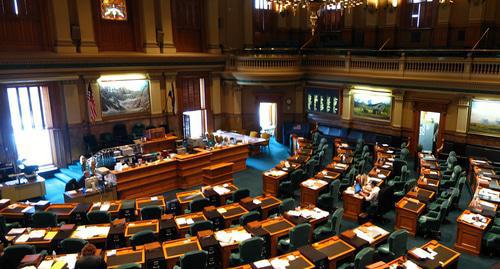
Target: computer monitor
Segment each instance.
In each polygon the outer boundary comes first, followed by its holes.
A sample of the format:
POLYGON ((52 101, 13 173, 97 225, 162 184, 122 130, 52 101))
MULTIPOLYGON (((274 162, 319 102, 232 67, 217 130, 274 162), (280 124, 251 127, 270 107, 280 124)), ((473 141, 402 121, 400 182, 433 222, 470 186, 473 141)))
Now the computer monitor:
POLYGON ((358 193, 362 191, 362 188, 360 184, 356 183, 354 187, 355 187, 355 193, 358 193))

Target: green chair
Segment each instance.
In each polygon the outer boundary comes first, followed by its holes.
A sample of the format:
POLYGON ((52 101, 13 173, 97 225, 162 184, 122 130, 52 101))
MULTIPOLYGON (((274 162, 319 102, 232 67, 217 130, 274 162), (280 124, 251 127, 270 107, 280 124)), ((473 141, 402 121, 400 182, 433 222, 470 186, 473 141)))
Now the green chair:
POLYGON ((30 245, 11 245, 4 249, 4 252, 2 257, 3 261, 2 262, 3 268, 18 268, 19 265, 21 261, 24 257, 26 255, 35 254, 36 250, 34 246, 30 245))
POLYGON ((389 181, 387 185, 392 186, 395 191, 401 191, 405 184, 408 180, 410 176, 410 172, 408 169, 407 165, 403 165, 401 168, 401 175, 399 176, 395 176, 394 179, 389 181))
POLYGON ((430 233, 433 237, 440 238, 440 228, 441 224, 445 219, 449 204, 449 200, 443 202, 440 208, 439 212, 435 212, 431 211, 426 214, 422 216, 418 219, 418 229, 424 236, 428 236, 430 233))
POLYGON ((282 215, 286 212, 290 210, 292 210, 296 208, 295 201, 293 198, 288 198, 283 200, 279 206, 279 213, 282 215))
POLYGON ((319 166, 319 161, 314 159, 310 159, 306 164, 306 174, 308 178, 310 178, 314 177, 315 173, 319 166))
POLYGON ((388 239, 388 243, 384 244, 377 248, 377 256, 385 261, 389 261, 397 258, 406 254, 408 250, 407 241, 408 243, 408 233, 405 229, 401 229, 394 232, 390 235, 388 239))
POLYGON ((298 189, 299 185, 302 181, 304 177, 304 170, 300 169, 297 169, 290 173, 289 180, 282 181, 279 186, 279 193, 281 197, 291 197, 294 195, 294 191, 298 189))
POLYGON ((405 184, 403 190, 396 192, 394 192, 394 196, 396 201, 398 201, 408 193, 416 184, 416 179, 409 179, 405 184))
POLYGON ((353 185, 354 180, 355 178, 358 174, 358 170, 354 167, 349 170, 349 171, 340 181, 340 192, 342 192, 350 186, 353 185))
POLYGON ((317 228, 313 231, 313 235, 314 241, 319 241, 335 235, 338 235, 340 232, 340 227, 343 214, 344 211, 343 208, 338 208, 331 216, 327 223, 324 225, 317 228))
POLYGON ((373 248, 369 247, 366 247, 357 253, 354 259, 354 263, 350 263, 344 264, 336 268, 343 269, 351 268, 356 269, 363 269, 368 265, 372 264, 373 263, 374 255, 375 252, 373 248))
POLYGON ((456 156, 457 155, 451 155, 451 151, 450 154, 447 159, 446 163, 442 166, 441 165, 441 170, 445 176, 452 173, 454 168, 457 164, 458 160, 456 156))
POLYGON ((454 200, 458 198, 459 194, 459 192, 458 188, 454 189, 453 188, 451 195, 447 198, 442 198, 440 197, 428 205, 428 211, 433 211, 435 212, 440 211, 441 205, 446 201, 447 201, 451 204, 453 204, 454 200))
POLYGON ((317 131, 313 133, 312 136, 312 144, 316 146, 317 145, 320 143, 320 136, 319 131, 318 133, 317 131))
POLYGON ((363 146, 364 142, 362 138, 359 138, 357 141, 354 152, 353 152, 355 157, 357 157, 361 155, 363 148, 363 146))
POLYGON ((62 240, 60 244, 60 250, 58 254, 80 253, 81 249, 88 243, 86 240, 78 238, 67 238, 63 240, 62 240))
POLYGON ((486 232, 483 238, 483 243, 485 247, 487 252, 491 255, 492 254, 496 254, 500 253, 500 226, 498 226, 494 225, 486 232))
POLYGON ((210 205, 210 200, 207 198, 199 198, 190 202, 187 209, 183 212, 186 214, 202 211, 204 208, 210 205))
POLYGON ((289 237, 279 240, 278 245, 278 250, 282 253, 286 253, 290 251, 295 250, 310 243, 311 224, 307 223, 303 223, 297 225, 291 229, 289 233, 289 237))
POLYGON ((36 211, 32 216, 32 227, 35 228, 45 228, 54 227, 58 226, 57 216, 55 213, 47 211, 36 211))
POLYGON ((207 267, 208 253, 205 251, 190 251, 181 256, 179 262, 180 266, 174 266, 174 269, 203 269, 207 267))
POLYGON ((408 149, 408 148, 405 147, 401 149, 400 155, 400 159, 403 161, 408 162, 409 157, 410 153, 408 149))
POLYGON ((331 212, 332 211, 337 208, 337 203, 339 199, 340 180, 335 180, 330 183, 329 193, 323 194, 318 197, 317 204, 318 207, 331 212))
POLYGON ((250 196, 250 192, 249 189, 248 189, 242 188, 244 189, 239 189, 233 192, 232 195, 231 199, 228 199, 227 202, 228 204, 232 203, 236 203, 240 201, 242 199, 250 196))
POLYGON ((142 269, 142 268, 141 264, 135 263, 126 263, 128 264, 123 264, 117 267, 117 269, 142 269))
POLYGON ((143 220, 147 220, 160 219, 162 214, 163 214, 163 210, 161 206, 157 205, 149 205, 144 207, 140 209, 141 219, 143 220))
POLYGON ((440 188, 442 189, 446 189, 456 185, 458 181, 462 171, 462 169, 460 165, 455 165, 455 166, 451 175, 443 175, 443 177, 440 181, 440 188))
POLYGON ((87 213, 87 219, 89 224, 103 224, 110 223, 111 221, 111 216, 109 212, 105 211, 92 211, 87 213))
POLYGON ((135 249, 136 246, 145 245, 143 244, 151 243, 156 241, 156 238, 153 231, 149 230, 143 230, 145 231, 141 231, 135 234, 130 237, 130 245, 135 249))
POLYGON ((255 221, 261 220, 261 216, 260 212, 256 211, 252 211, 242 215, 239 219, 239 224, 242 226, 244 226, 250 222, 255 221))
POLYGON ((369 149, 368 145, 364 145, 362 149, 362 152, 358 155, 360 156, 355 157, 354 160, 355 163, 359 163, 364 157, 366 153, 369 153, 369 149))
POLYGON ((202 221, 196 222, 190 225, 189 230, 189 235, 193 236, 197 236, 197 234, 199 231, 208 230, 213 230, 213 222, 208 220, 206 220, 202 221))
POLYGON ((236 265, 251 263, 263 259, 263 253, 265 241, 262 237, 253 237, 242 241, 239 245, 239 249, 237 253, 232 253, 230 256, 230 262, 231 266, 238 266, 236 265))
POLYGON ((22 226, 17 222, 9 223, 7 223, 4 216, 2 215, 0 215, 0 233, 5 235, 6 234, 13 228, 18 228, 22 226))

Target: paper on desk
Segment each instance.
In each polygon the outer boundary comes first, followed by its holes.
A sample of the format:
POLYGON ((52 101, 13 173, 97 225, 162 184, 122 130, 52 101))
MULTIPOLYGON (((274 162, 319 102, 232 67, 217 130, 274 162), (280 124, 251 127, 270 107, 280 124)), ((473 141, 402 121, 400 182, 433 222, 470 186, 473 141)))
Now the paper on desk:
POLYGON ((291 216, 296 216, 296 217, 301 215, 301 212, 299 211, 293 210, 291 210, 286 213, 291 216))
POLYGON ((158 200, 158 197, 155 196, 150 198, 151 201, 155 201, 158 200))
POLYGON ((273 259, 271 262, 272 267, 276 269, 284 269, 288 267, 289 265, 289 260, 287 259, 273 259))
POLYGON ((105 204, 101 205, 99 210, 102 211, 108 211, 110 207, 110 204, 108 203, 103 203, 105 204))
POLYGON ((15 235, 24 233, 24 230, 25 232, 26 228, 12 228, 8 233, 8 235, 15 235))
POLYGON ((186 223, 186 219, 184 218, 178 218, 175 220, 178 225, 185 225, 186 223))
POLYGON ((258 199, 253 199, 253 203, 257 205, 258 205, 262 203, 263 202, 258 199))
POLYGON ((433 256, 428 252, 420 248, 415 248, 417 249, 412 250, 412 253, 418 257, 418 258, 423 259, 434 259, 434 256, 433 256))
POLYGON ((44 235, 44 240, 51 240, 57 235, 57 231, 51 231, 47 232, 45 236, 44 235))
POLYGON ((42 261, 38 267, 38 269, 50 269, 54 261, 52 260, 45 260, 43 261, 42 261))
POLYGON ((262 260, 255 262, 254 261, 254 266, 257 268, 262 268, 271 266, 271 262, 270 264, 269 260, 265 259, 266 260, 262 260))
POLYGON ((67 263, 68 269, 74 269, 76 262, 78 258, 78 254, 74 253, 76 254, 68 254, 60 256, 56 258, 56 261, 63 262, 67 263))
POLYGON ((23 234, 17 238, 16 243, 23 243, 28 241, 30 237, 29 236, 28 234, 23 234))
POLYGON ((410 260, 407 260, 404 264, 406 269, 416 269, 420 268, 420 267, 410 260))
POLYGON ((27 207, 20 212, 25 213, 33 209, 33 206, 29 206, 27 207))
POLYGON ((228 211, 224 208, 217 208, 217 211, 221 214, 223 214, 227 212, 228 211))
POLYGON ((186 224, 190 225, 194 223, 193 219, 189 218, 186 219, 186 224))
POLYGON ((213 190, 220 195, 226 194, 230 192, 230 190, 224 187, 219 186, 215 186, 214 188, 213 186, 213 190))
POLYGON ((9 199, 0 199, 0 203, 3 203, 1 204, 9 202, 9 199))
POLYGON ((34 230, 29 233, 29 238, 41 238, 45 236, 46 232, 45 230, 34 230))
POLYGON ((107 251, 106 255, 109 256, 117 255, 116 254, 116 249, 111 250, 107 251))
POLYGON ((67 194, 73 195, 77 194, 77 191, 75 190, 71 190, 66 192, 69 193, 67 194))

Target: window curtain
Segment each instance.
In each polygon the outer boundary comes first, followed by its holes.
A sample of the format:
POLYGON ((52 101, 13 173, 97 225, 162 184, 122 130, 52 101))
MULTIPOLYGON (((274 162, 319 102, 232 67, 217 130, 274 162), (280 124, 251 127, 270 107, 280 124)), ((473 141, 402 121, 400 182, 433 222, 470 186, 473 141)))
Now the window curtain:
POLYGON ((65 167, 72 162, 71 157, 71 151, 68 128, 66 115, 64 95, 62 84, 59 82, 53 82, 42 88, 47 91, 48 99, 46 103, 48 104, 47 112, 47 127, 50 133, 52 144, 52 151, 54 163, 57 167, 65 167))
POLYGON ((11 162, 15 163, 18 159, 16 145, 15 143, 13 129, 11 123, 11 118, 9 108, 7 91, 5 87, 0 87, 0 150, 0 162, 11 162))

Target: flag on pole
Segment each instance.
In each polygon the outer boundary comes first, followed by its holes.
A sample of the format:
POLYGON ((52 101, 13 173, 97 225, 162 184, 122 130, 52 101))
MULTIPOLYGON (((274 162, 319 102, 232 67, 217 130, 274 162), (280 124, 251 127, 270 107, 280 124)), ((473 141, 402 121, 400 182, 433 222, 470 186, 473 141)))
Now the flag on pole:
POLYGON ((172 108, 172 112, 175 116, 175 99, 174 86, 174 82, 171 82, 171 87, 169 92, 168 95, 171 100, 172 108))
POLYGON ((93 91, 90 83, 88 84, 87 95, 88 109, 89 115, 89 119, 91 123, 95 123, 96 117, 97 117, 95 101, 93 95, 93 91))

